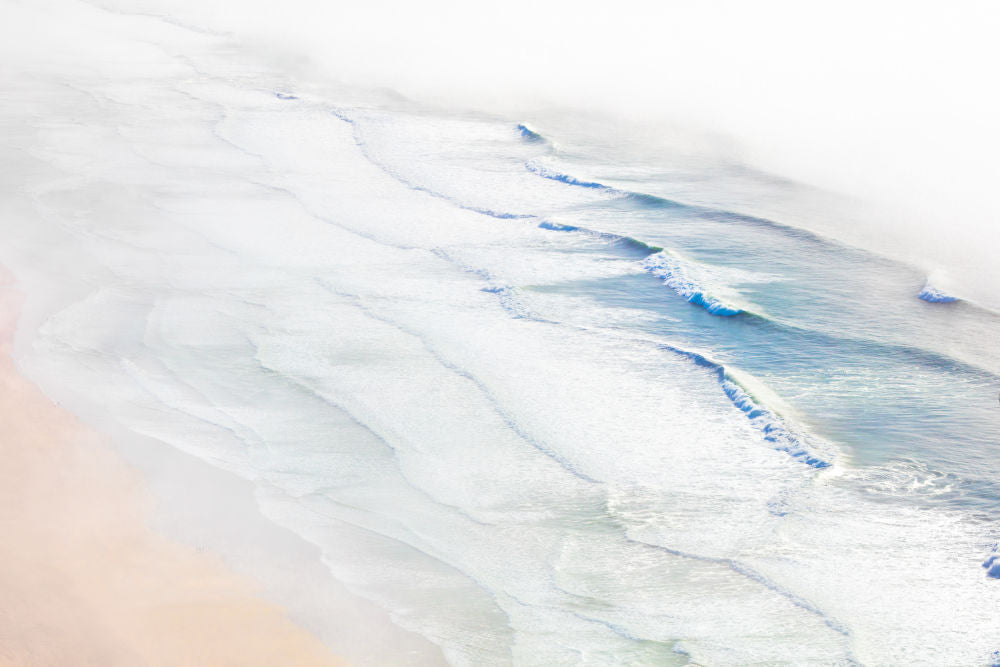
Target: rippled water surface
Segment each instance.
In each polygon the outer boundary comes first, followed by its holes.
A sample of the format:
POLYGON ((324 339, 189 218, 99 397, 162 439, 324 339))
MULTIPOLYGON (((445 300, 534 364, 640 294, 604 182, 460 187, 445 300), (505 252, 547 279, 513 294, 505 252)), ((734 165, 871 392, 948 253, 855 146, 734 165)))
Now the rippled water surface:
POLYGON ((663 166, 605 151, 603 137, 576 132, 561 141, 559 122, 433 112, 369 93, 291 83, 268 69, 233 69, 235 53, 204 34, 183 58, 159 52, 157 68, 77 77, 68 82, 24 79, 9 92, 13 101, 44 94, 49 114, 34 120, 14 103, 6 112, 12 150, 20 197, 0 223, 7 261, 30 287, 60 296, 31 302, 25 364, 117 423, 254 481, 262 512, 320 546, 332 575, 389 609, 400 624, 430 637, 455 664, 851 664, 989 664, 1000 643, 1000 581, 992 577, 1000 494, 995 472, 1000 424, 1000 316, 971 302, 920 299, 930 277, 913 267, 810 231, 808 201, 771 218, 761 213, 786 184, 705 164, 663 166))

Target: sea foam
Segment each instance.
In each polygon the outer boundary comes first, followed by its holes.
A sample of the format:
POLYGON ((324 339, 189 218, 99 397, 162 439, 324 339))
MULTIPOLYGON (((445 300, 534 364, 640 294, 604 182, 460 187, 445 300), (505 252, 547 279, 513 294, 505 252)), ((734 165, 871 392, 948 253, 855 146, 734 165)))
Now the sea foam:
POLYGON ((662 251, 649 256, 643 263, 644 269, 663 280, 665 284, 690 303, 701 306, 714 315, 725 316, 733 316, 744 312, 742 308, 713 294, 707 285, 712 279, 711 270, 684 259, 674 253, 667 251, 662 251))
POLYGON ((937 271, 932 273, 928 276, 922 289, 918 294, 919 298, 930 303, 951 303, 961 300, 943 287, 949 282, 946 275, 942 271, 937 271))

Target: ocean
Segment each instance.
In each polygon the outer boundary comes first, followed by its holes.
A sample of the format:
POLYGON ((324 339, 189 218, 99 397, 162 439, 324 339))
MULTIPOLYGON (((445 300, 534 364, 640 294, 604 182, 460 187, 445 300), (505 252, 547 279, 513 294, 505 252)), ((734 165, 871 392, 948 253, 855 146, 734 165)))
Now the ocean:
POLYGON ((7 89, 46 104, 44 117, 12 103, 4 121, 32 130, 9 134, 6 171, 21 197, 8 200, 0 227, 4 259, 28 289, 18 353, 28 375, 81 413, 191 455, 253 483, 260 512, 318 547, 330 576, 389 611, 396 623, 437 643, 452 664, 870 664, 987 665, 1000 663, 1000 490, 995 467, 1000 440, 1000 313, 957 292, 945 275, 837 236, 838 223, 856 209, 833 195, 726 161, 632 150, 609 140, 601 125, 552 112, 528 118, 423 105, 384 92, 290 79, 262 65, 236 67, 227 40, 142 18, 149 57, 63 80, 25 79, 7 89))

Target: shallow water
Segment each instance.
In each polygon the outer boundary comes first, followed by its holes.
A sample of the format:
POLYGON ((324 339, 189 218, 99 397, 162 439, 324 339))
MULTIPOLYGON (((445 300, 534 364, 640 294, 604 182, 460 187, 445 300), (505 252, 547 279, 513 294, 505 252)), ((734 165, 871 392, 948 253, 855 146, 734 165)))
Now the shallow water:
POLYGON ((773 221, 760 213, 782 183, 696 164, 665 170, 604 152, 601 138, 576 134, 568 147, 520 119, 429 111, 363 91, 293 85, 269 69, 234 70, 232 52, 207 38, 156 75, 80 76, 72 86, 26 82, 22 95, 49 94, 49 121, 14 138, 24 201, 2 224, 8 262, 31 287, 60 297, 36 302, 26 364, 131 430, 187 451, 256 483, 263 513, 320 546, 332 575, 389 609, 400 624, 436 641, 455 664, 750 664, 988 664, 1000 643, 1000 583, 981 566, 997 544, 1000 489, 992 472, 1000 430, 1000 316, 966 301, 933 304, 918 298, 928 276, 912 267, 810 232, 808 198, 773 221), (747 206, 745 212, 718 204, 735 179, 747 206))

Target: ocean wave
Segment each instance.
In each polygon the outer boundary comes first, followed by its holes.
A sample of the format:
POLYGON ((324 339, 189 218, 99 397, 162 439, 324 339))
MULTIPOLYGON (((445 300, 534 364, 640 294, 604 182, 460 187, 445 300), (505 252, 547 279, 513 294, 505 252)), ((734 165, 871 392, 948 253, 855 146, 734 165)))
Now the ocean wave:
POLYGON ((599 190, 615 196, 619 201, 626 201, 640 208, 664 209, 721 222, 752 225, 774 229, 788 236, 825 246, 840 247, 847 247, 844 243, 803 228, 752 215, 744 214, 710 206, 685 203, 657 195, 617 188, 600 182, 581 179, 547 165, 536 159, 527 162, 525 166, 527 170, 539 176, 577 187, 599 190))
POLYGON ((526 123, 518 123, 517 128, 522 138, 526 141, 532 143, 549 143, 544 136, 532 129, 526 123))
POLYGON ((537 227, 548 230, 566 232, 577 232, 608 241, 612 244, 640 254, 646 256, 660 252, 664 249, 657 246, 653 246, 632 237, 596 231, 585 228, 546 221, 542 221, 537 227))
POLYGON ((765 440, 773 445, 774 449, 784 452, 817 470, 832 466, 830 454, 819 454, 811 450, 809 444, 804 436, 796 432, 778 415, 771 410, 757 403, 747 390, 726 369, 724 365, 709 358, 703 354, 663 343, 661 348, 688 358, 699 366, 709 369, 715 373, 724 392, 736 408, 743 412, 750 421, 762 434, 765 440))
POLYGON ((982 567, 986 569, 988 577, 1000 579, 1000 544, 994 545, 993 551, 982 564, 982 567))
POLYGON ((939 271, 928 276, 922 289, 917 296, 923 300, 930 303, 951 303, 961 300, 957 297, 952 295, 946 290, 939 285, 944 279, 939 271))
POLYGON ((639 192, 624 190, 595 181, 584 180, 553 168, 536 159, 528 161, 525 166, 528 171, 547 179, 564 183, 572 186, 603 191, 629 201, 639 206, 647 208, 658 208, 681 209, 696 212, 707 212, 720 213, 728 215, 738 215, 705 207, 686 204, 658 196, 639 192))
POLYGON ((560 182, 577 187, 600 190, 619 197, 641 207, 647 208, 687 210, 696 213, 711 213, 737 217, 741 220, 744 216, 710 208, 686 204, 655 195, 632 191, 624 190, 595 181, 584 180, 553 168, 536 159, 526 162, 525 166, 527 170, 541 177, 560 182))
POLYGON ((551 168, 543 164, 537 160, 531 160, 525 163, 526 169, 544 178, 561 182, 573 186, 591 189, 597 189, 617 194, 630 194, 595 181, 586 181, 558 171, 551 168))
POLYGON ((725 316, 733 316, 742 313, 743 309, 712 295, 704 285, 705 280, 704 271, 692 263, 684 261, 673 253, 666 251, 662 251, 651 255, 643 262, 644 269, 661 279, 665 284, 690 303, 701 306, 714 315, 725 316))

